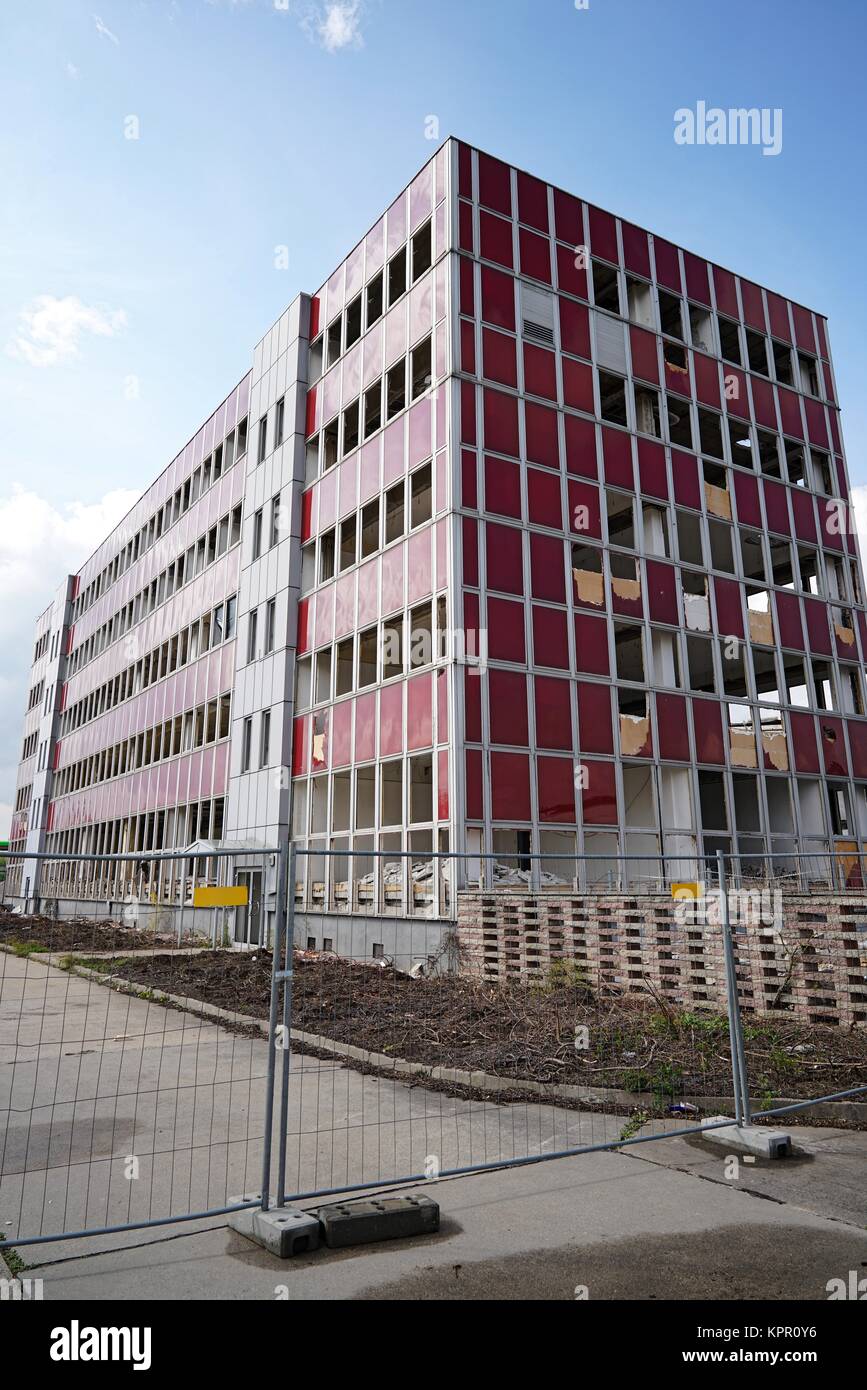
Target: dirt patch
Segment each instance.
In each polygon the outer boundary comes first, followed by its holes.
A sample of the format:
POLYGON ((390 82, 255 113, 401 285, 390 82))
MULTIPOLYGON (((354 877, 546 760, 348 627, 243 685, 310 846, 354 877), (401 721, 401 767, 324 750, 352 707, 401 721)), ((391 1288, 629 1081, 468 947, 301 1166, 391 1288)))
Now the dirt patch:
POLYGON ((109 920, 98 922, 86 918, 61 920, 35 915, 25 916, 0 909, 0 944, 12 947, 20 954, 48 952, 141 950, 151 948, 166 950, 177 946, 177 936, 158 935, 153 932, 127 927, 109 920))
MULTIPOLYGON (((727 1020, 720 1016, 680 1012, 650 997, 638 995, 598 996, 580 978, 556 971, 545 985, 497 985, 451 974, 415 980, 400 972, 332 958, 296 956, 294 965, 292 1028, 398 1059, 435 1066, 484 1071, 506 1079, 651 1092, 658 1110, 691 1096, 728 1095, 731 1085, 727 1020)), ((745 1022, 745 1041, 753 1094, 761 1099, 781 1095, 804 1099, 864 1084, 867 1073, 867 1033, 811 1026, 781 1018, 745 1022)), ((271 954, 206 951, 193 956, 160 956, 92 963, 146 989, 157 989, 261 1019, 269 1013, 271 954)))

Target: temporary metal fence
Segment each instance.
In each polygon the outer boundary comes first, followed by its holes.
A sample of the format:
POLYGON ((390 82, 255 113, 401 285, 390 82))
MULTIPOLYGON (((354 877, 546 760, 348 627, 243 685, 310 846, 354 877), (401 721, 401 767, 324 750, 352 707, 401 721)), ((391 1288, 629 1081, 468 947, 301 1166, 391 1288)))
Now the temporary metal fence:
MULTIPOLYGON (((732 895, 781 878, 746 859, 650 856, 638 891, 635 863, 608 858, 609 869, 567 855, 374 853, 374 882, 410 882, 420 857, 432 863, 428 880, 450 883, 456 912, 439 920, 397 911, 314 911, 299 889, 328 852, 284 843, 276 850, 206 845, 158 856, 106 856, 98 874, 90 856, 51 857, 42 884, 100 883, 100 897, 77 901, 61 894, 54 917, 0 914, 0 1109, 7 1123, 0 1147, 0 1227, 9 1244, 23 1246, 218 1216, 240 1208, 389 1187, 701 1132, 723 1113, 740 1122, 807 1109, 818 1101, 866 1093, 867 1085, 847 1084, 867 1054, 867 1032, 852 1032, 842 1051, 828 1029, 829 1070, 814 1073, 848 1080, 835 1088, 805 1083, 800 1060, 823 1043, 799 1041, 810 1026, 789 1014, 741 1016, 739 962, 752 934, 774 929, 731 917, 732 895), (720 966, 719 991, 702 1007, 679 1004, 664 984, 671 934, 654 916, 664 903, 687 920, 680 937, 720 966), (650 934, 657 967, 616 980, 604 966, 608 938, 641 938, 650 934), (564 913, 590 907, 600 948, 591 960, 574 950, 564 913), (105 884, 142 885, 160 884, 156 905, 139 890, 140 915, 125 915, 126 898, 104 895, 105 884), (513 954, 521 969, 487 974, 488 937, 501 965, 513 954), (694 905, 714 892, 716 916, 701 916, 694 905), (247 902, 219 902, 224 887, 247 902)), ((807 866, 786 884, 795 895, 807 893, 816 867, 807 866)))
POLYGON ((266 1114, 268 1046, 256 1030, 231 1028, 215 1021, 195 998, 186 999, 185 973, 204 955, 212 962, 211 993, 235 1008, 238 954, 228 947, 261 945, 277 910, 276 875, 279 851, 209 845, 153 856, 34 856, 39 881, 38 914, 7 898, 0 914, 0 1233, 9 1243, 17 1237, 55 1240, 72 1231, 95 1232, 179 1220, 232 1205, 234 1196, 258 1185, 266 1114), (88 896, 71 896, 79 885, 88 896))

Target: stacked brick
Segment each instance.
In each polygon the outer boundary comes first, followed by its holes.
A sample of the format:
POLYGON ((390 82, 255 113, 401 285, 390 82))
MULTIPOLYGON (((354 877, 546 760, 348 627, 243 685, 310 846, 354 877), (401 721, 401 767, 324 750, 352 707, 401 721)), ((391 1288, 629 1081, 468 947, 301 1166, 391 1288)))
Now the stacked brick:
MULTIPOLYGON (((596 990, 612 993, 623 991, 651 992, 680 1009, 726 1012, 726 988, 721 925, 690 919, 671 898, 660 895, 525 894, 495 890, 490 892, 461 892, 458 896, 458 938, 461 969, 491 982, 542 981, 561 963, 573 964, 596 990)), ((739 925, 733 933, 739 996, 743 1013, 764 1014, 781 1011, 807 1022, 845 1027, 867 1024, 867 895, 784 896, 781 923, 739 925)))

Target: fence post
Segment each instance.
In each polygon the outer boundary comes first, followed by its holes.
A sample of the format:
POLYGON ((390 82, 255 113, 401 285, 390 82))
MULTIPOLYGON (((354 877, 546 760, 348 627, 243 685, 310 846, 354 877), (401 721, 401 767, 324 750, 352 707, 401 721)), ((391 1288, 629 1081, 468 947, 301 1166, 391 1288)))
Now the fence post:
POLYGON ((732 938, 724 857, 723 851, 718 850, 716 855, 721 906, 721 918, 729 1011, 729 1025, 736 1120, 738 1125, 750 1123, 750 1102, 737 983, 735 958, 732 938))
POLYGON ((281 871, 278 877, 278 914, 282 909, 285 920, 285 943, 283 973, 283 1028, 284 1048, 281 1081, 279 1151, 277 1185, 277 1205, 285 1205, 286 1155, 288 1132, 288 1100, 291 1059, 291 1039, 294 933, 296 866, 296 845, 289 841, 287 854, 285 846, 281 848, 281 871))
MULTIPOLYGON (((262 1175, 260 1203, 262 1211, 268 1211, 270 1204, 271 1148, 272 1143, 274 1100, 275 1094, 277 1025, 280 987, 283 977, 281 968, 284 927, 284 905, 280 885, 285 882, 286 845, 282 844, 278 849, 277 880, 277 898, 275 908, 275 920, 274 939, 272 943, 272 966, 269 1013, 267 1073, 266 1072, 262 1175)), ((284 1047, 289 1039, 283 1038, 284 1047)))

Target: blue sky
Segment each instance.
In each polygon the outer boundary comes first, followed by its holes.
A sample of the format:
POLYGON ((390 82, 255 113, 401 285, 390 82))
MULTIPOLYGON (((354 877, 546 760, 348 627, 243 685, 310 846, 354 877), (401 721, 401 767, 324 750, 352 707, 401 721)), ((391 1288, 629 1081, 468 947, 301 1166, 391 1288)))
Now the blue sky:
POLYGON ((0 403, 3 419, 0 483, 0 581, 6 601, 0 624, 0 832, 14 786, 33 620, 67 570, 80 564, 106 527, 167 462, 247 368, 253 345, 299 289, 314 290, 431 152, 424 122, 435 115, 442 135, 456 134, 828 314, 853 482, 866 484, 865 335, 864 54, 867 24, 864 0, 627 0, 498 0, 40 0, 4 0, 0 25, 0 155, 4 196, 0 205, 0 403), (783 152, 766 158, 757 147, 682 147, 673 142, 674 111, 701 100, 716 105, 782 108, 783 152), (274 248, 288 246, 288 269, 275 269, 274 248), (125 138, 131 116, 138 120, 138 139, 125 138))

